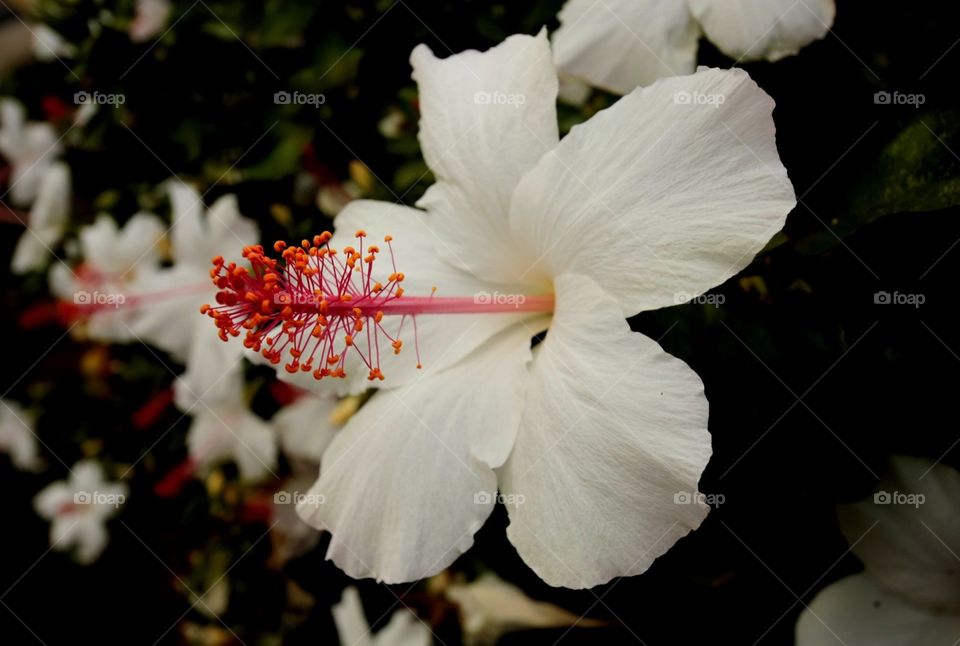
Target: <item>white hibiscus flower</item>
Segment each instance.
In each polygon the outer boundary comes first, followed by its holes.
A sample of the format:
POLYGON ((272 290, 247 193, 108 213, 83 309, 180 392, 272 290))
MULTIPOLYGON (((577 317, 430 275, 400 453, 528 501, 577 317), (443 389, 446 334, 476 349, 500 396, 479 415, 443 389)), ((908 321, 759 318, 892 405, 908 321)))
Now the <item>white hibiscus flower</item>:
POLYGON ((48 277, 51 293, 65 303, 73 314, 85 321, 85 330, 91 338, 105 342, 128 342, 137 338, 133 329, 148 279, 159 270, 160 256, 157 245, 164 233, 163 221, 151 214, 142 212, 134 215, 120 228, 109 214, 98 215, 93 224, 82 227, 78 233, 77 249, 80 261, 72 268, 60 262, 52 266, 48 277))
POLYGON ((16 468, 26 471, 35 471, 41 463, 39 456, 38 443, 34 428, 34 420, 31 414, 14 401, 0 398, 0 453, 7 453, 11 461, 16 468))
POLYGON ((210 311, 225 337, 247 328, 247 343, 277 363, 287 350, 294 358, 279 373, 304 385, 345 373, 345 388, 362 389, 372 377, 382 389, 339 431, 324 454, 319 479, 300 512, 308 522, 333 534, 327 555, 350 575, 399 583, 434 574, 457 559, 493 509, 498 488, 510 505, 508 536, 526 562, 549 584, 583 588, 642 571, 705 518, 707 506, 673 504, 676 491, 694 491, 711 452, 703 385, 692 369, 628 326, 625 317, 676 303, 677 293, 698 294, 726 280, 746 265, 781 226, 796 200, 776 150, 771 100, 740 70, 712 70, 670 79, 631 94, 559 140, 555 108, 557 81, 546 36, 514 36, 486 53, 471 51, 440 61, 423 45, 411 55, 422 113, 420 139, 427 162, 438 179, 419 204, 427 211, 372 201, 353 202, 336 219, 337 235, 283 250, 284 268, 252 250, 253 273, 225 265, 218 272, 222 306, 210 311), (378 352, 397 343, 384 314, 394 321, 413 315, 425 370, 404 353, 378 352), (364 240, 387 241, 400 271, 361 270, 376 253, 364 240), (727 99, 718 107, 673 104, 676 91, 722 93, 727 99), (268 297, 282 295, 291 303, 278 312, 268 297), (361 251, 344 248, 358 228, 361 251), (546 339, 531 352, 531 338, 546 330, 546 339), (323 292, 322 319, 311 296, 323 292))
POLYGON ((845 644, 850 646, 951 646, 960 640, 960 547, 960 473, 950 467, 921 459, 903 456, 892 459, 891 474, 882 481, 874 499, 840 508, 841 528, 865 567, 864 572, 840 580, 821 590, 800 617, 796 630, 797 646, 824 646, 830 644, 845 644))
POLYGON ((372 632, 364 613, 359 593, 355 587, 349 587, 343 590, 341 601, 332 607, 332 611, 341 646, 428 646, 433 643, 432 634, 428 626, 416 617, 412 611, 401 609, 393 613, 386 626, 377 632, 372 632))
POLYGON ((123 483, 112 483, 104 480, 100 465, 95 460, 83 460, 74 465, 68 480, 52 483, 34 497, 34 507, 38 514, 51 522, 50 541, 52 548, 61 551, 75 550, 75 558, 84 565, 96 560, 105 548, 109 539, 106 521, 117 513, 127 496, 129 487, 123 483))
POLYGON ((553 37, 555 61, 561 73, 615 93, 624 94, 638 86, 647 85, 659 78, 692 73, 695 69, 698 40, 701 33, 726 55, 739 61, 776 60, 795 54, 803 47, 825 36, 832 24, 835 12, 835 0, 568 0, 558 16, 561 24, 553 37))
POLYGON ((255 242, 259 237, 258 225, 240 214, 235 195, 222 196, 207 210, 196 191, 176 179, 167 184, 171 204, 172 222, 169 232, 173 266, 161 267, 161 241, 166 229, 161 220, 152 214, 137 213, 120 229, 108 215, 100 215, 94 224, 81 229, 78 247, 81 261, 72 271, 63 264, 54 266, 50 274, 51 291, 73 308, 75 314, 86 322, 88 334, 93 338, 109 342, 129 342, 138 340, 150 343, 171 354, 174 359, 185 363, 187 368, 175 383, 175 403, 183 410, 193 410, 201 397, 211 401, 233 397, 237 388, 232 382, 242 376, 242 350, 236 346, 209 343, 209 324, 195 313, 210 296, 210 259, 255 242))

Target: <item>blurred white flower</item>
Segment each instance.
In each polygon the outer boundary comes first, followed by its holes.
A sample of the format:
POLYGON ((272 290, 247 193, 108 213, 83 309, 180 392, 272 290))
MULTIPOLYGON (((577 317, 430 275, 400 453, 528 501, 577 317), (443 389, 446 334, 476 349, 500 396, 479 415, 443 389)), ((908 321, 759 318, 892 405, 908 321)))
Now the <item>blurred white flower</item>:
POLYGON ((63 58, 73 58, 76 54, 76 47, 69 43, 58 33, 46 24, 38 23, 31 26, 33 38, 32 43, 32 51, 36 59, 42 62, 48 62, 63 58))
POLYGON ((164 226, 161 220, 152 214, 141 212, 134 215, 120 228, 110 215, 100 214, 92 224, 80 228, 77 246, 81 261, 72 269, 63 263, 57 263, 52 266, 48 277, 51 293, 72 307, 77 315, 86 322, 86 332, 91 338, 106 342, 128 342, 138 338, 134 330, 153 275, 159 271, 160 255, 157 245, 164 233, 164 226))
POLYGON ((105 342, 130 342, 136 340, 151 343, 187 366, 175 383, 175 403, 181 410, 192 411, 201 397, 212 402, 225 398, 231 401, 238 388, 234 383, 242 378, 242 349, 233 344, 211 343, 209 322, 199 314, 200 305, 209 300, 213 288, 210 281, 210 261, 214 256, 227 255, 245 245, 254 244, 260 236, 256 223, 240 215, 235 195, 224 195, 206 210, 199 193, 176 179, 167 183, 173 220, 169 233, 173 265, 161 268, 161 240, 166 232, 162 221, 153 214, 137 213, 120 229, 111 217, 101 214, 92 225, 82 228, 79 235, 79 263, 73 270, 62 264, 54 265, 49 276, 51 292, 73 307, 78 316, 86 322, 88 335, 105 342))
POLYGON ((34 420, 31 414, 14 401, 0 398, 0 453, 8 453, 11 461, 16 468, 26 471, 35 471, 41 464, 38 452, 38 443, 34 428, 34 420))
POLYGON ((62 162, 57 162, 48 168, 41 180, 37 194, 29 213, 29 218, 26 223, 27 229, 20 237, 11 260, 11 270, 15 275, 43 269, 49 260, 52 248, 60 242, 68 224, 70 212, 71 187, 69 166, 62 162))
POLYGON ((61 151, 57 132, 49 123, 27 122, 25 109, 18 101, 4 98, 0 100, 0 152, 12 166, 8 184, 7 191, 13 204, 20 207, 29 206, 37 196, 46 173, 55 162, 61 151))
POLYGON ((960 637, 960 507, 960 473, 945 465, 911 457, 897 456, 891 462, 891 474, 882 480, 874 499, 842 507, 839 511, 841 529, 865 567, 864 572, 840 580, 821 590, 801 615, 796 627, 797 646, 825 646, 831 644, 854 646, 934 646, 955 644, 960 637))
POLYGON ((126 500, 128 489, 127 484, 104 481, 100 465, 95 460, 82 460, 74 465, 68 480, 53 482, 34 497, 34 509, 42 517, 50 521, 50 542, 53 549, 67 551, 74 549, 75 558, 81 563, 88 564, 96 560, 105 548, 109 539, 106 521, 117 513, 126 500))
POLYGON ((276 413, 270 422, 277 431, 284 453, 293 459, 319 464, 323 454, 339 427, 333 417, 340 404, 332 394, 321 394, 305 393, 276 413))
POLYGON ((343 591, 341 601, 332 608, 333 617, 338 631, 339 641, 342 646, 428 646, 433 643, 432 633, 426 624, 419 620, 413 612, 405 609, 399 610, 392 615, 387 625, 377 632, 373 633, 364 615, 360 597, 356 588, 350 586, 343 591))
POLYGON ((455 583, 446 588, 446 597, 457 604, 459 608, 466 646, 493 646, 506 633, 522 630, 574 626, 585 628, 602 626, 603 622, 574 614, 553 604, 531 599, 520 588, 503 580, 490 572, 469 583, 455 583))
POLYGON ((132 42, 143 42, 151 39, 158 35, 166 28, 172 8, 171 0, 136 0, 136 13, 129 26, 129 34, 132 42))
POLYGON ((216 397, 203 396, 189 410, 193 418, 187 437, 189 457, 199 475, 206 474, 212 466, 228 460, 235 463, 242 479, 253 482, 272 474, 277 465, 277 435, 267 422, 249 410, 243 396, 243 373, 238 371, 226 377, 225 382, 231 391, 223 391, 216 397))
POLYGON ((803 47, 824 36, 832 24, 835 12, 835 0, 604 0, 568 0, 559 14, 560 26, 553 36, 555 61, 561 73, 584 80, 590 84, 618 94, 626 94, 638 86, 648 85, 658 78, 688 74, 695 70, 698 39, 702 33, 724 53, 737 61, 776 60, 795 54, 803 47))
MULTIPOLYGON (((705 503, 675 504, 677 491, 694 491, 711 452, 706 400, 700 378, 683 362, 665 353, 654 340, 631 331, 624 318, 676 303, 676 293, 699 294, 737 274, 781 227, 796 200, 774 143, 773 103, 742 70, 708 70, 638 89, 559 140, 555 103, 558 83, 545 34, 513 37, 485 53, 470 51, 440 61, 423 45, 413 52, 412 61, 420 92, 422 150, 437 180, 418 205, 427 211, 373 201, 354 201, 338 217, 332 246, 342 249, 358 228, 376 242, 391 234, 406 294, 420 296, 416 321, 426 370, 402 354, 384 356, 382 387, 329 443, 311 499, 298 507, 305 520, 333 534, 327 556, 350 575, 396 583, 433 575, 466 551, 502 493, 510 518, 508 537, 526 562, 549 584, 582 588, 642 572, 707 516, 705 503), (675 104, 679 92, 725 96, 721 105, 675 104), (546 339, 531 352, 531 338, 546 330, 546 339)), ((360 359, 348 359, 345 387, 358 391, 370 384, 360 359)), ((308 387, 316 383, 306 371, 279 375, 308 387)))

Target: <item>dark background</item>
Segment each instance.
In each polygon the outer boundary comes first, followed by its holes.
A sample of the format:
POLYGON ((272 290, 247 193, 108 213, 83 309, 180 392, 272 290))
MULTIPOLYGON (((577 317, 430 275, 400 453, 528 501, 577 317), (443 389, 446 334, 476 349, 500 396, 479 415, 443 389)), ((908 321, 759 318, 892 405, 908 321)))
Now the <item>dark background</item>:
MULTIPOLYGON (((612 623, 610 628, 536 631, 506 637, 501 643, 791 644, 796 617, 822 587, 860 568, 837 528, 833 506, 869 495, 890 454, 908 453, 960 466, 956 413, 960 343, 955 307, 960 241, 960 140, 957 89, 960 29, 951 2, 839 2, 833 33, 788 60, 743 65, 775 101, 779 151, 800 199, 782 234, 743 272, 715 290, 727 299, 721 307, 685 305, 639 315, 630 323, 691 365, 707 385, 714 453, 700 490, 724 495, 725 502, 646 573, 583 592, 548 588, 523 564, 505 537, 506 514, 499 508, 454 568, 471 574, 489 568, 537 597, 612 623), (875 91, 924 94, 922 107, 875 105, 875 91), (921 307, 874 304, 879 290, 924 294, 921 307)), ((76 192, 75 227, 103 209, 122 221, 140 207, 165 209, 156 185, 175 172, 209 185, 242 156, 237 168, 208 197, 235 191, 245 214, 260 221, 265 240, 296 237, 330 226, 312 204, 295 198, 294 173, 307 169, 320 183, 345 180, 350 159, 361 159, 373 175, 369 196, 412 204, 429 184, 416 142, 416 97, 407 57, 423 41, 439 55, 492 46, 510 34, 552 27, 561 2, 330 2, 176 3, 172 19, 180 22, 159 43, 131 44, 123 31, 108 29, 93 37, 86 26, 100 5, 83 1, 43 7, 50 22, 82 49, 68 71, 58 62, 32 65, 3 80, 2 93, 18 96, 37 120, 55 116, 56 98, 68 106, 79 88, 126 94, 125 111, 102 111, 67 147, 76 192), (274 106, 275 90, 322 91, 328 99, 321 111, 274 106), (407 115, 401 137, 386 141, 376 126, 390 109, 407 115), (271 204, 290 208, 290 222, 272 216, 271 204), (222 30, 215 14, 250 46, 222 30), (273 122, 279 122, 252 150, 247 150, 273 122)), ((272 557, 266 521, 255 512, 264 491, 212 496, 197 482, 170 499, 154 495, 155 482, 185 457, 183 442, 189 422, 170 409, 146 429, 131 425, 132 414, 169 386, 171 375, 141 346, 105 346, 69 337, 55 323, 22 327, 22 315, 50 301, 43 276, 12 277, 0 272, 3 354, 0 393, 35 406, 50 468, 43 475, 20 474, 0 455, 0 487, 4 493, 0 598, 35 634, 0 608, 0 642, 7 644, 172 644, 186 641, 177 617, 199 625, 221 626, 193 611, 174 574, 189 582, 214 554, 231 554, 231 600, 223 621, 247 644, 336 642, 329 607, 349 580, 323 559, 323 548, 280 567, 272 557), (46 554, 48 525, 31 510, 32 495, 65 472, 52 453, 69 463, 90 453, 119 465, 133 463, 170 425, 177 425, 132 473, 130 502, 111 524, 111 545, 95 565, 82 568, 60 553, 46 554), (292 608, 286 593, 291 580, 317 598, 311 610, 292 608)), ((455 609, 418 586, 385 587, 359 582, 372 621, 401 597, 431 623, 445 644, 460 643, 455 609)), ((596 95, 584 109, 561 108, 561 122, 568 128, 615 98, 596 95)), ((266 417, 275 410, 266 372, 250 371, 262 385, 253 406, 266 417)), ((731 65, 704 39, 698 60, 705 65, 731 65)), ((8 257, 21 230, 5 223, 0 229, 3 257, 8 257)), ((118 3, 116 13, 130 15, 133 3, 118 3)))

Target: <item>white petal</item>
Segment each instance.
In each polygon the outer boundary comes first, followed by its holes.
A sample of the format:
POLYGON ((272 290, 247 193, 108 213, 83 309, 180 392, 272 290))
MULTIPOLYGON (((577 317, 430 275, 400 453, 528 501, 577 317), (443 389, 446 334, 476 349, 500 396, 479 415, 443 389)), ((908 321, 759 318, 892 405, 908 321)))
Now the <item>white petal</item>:
POLYGON ((0 399, 0 452, 8 452, 14 466, 21 470, 34 470, 40 465, 37 436, 35 434, 33 416, 14 401, 0 399))
POLYGON ((97 560, 106 547, 109 540, 109 534, 104 524, 97 519, 90 517, 84 517, 77 524, 73 531, 73 536, 77 549, 75 554, 76 560, 82 564, 90 564, 97 560))
POLYGON ((558 16, 561 26, 553 35, 554 58, 558 69, 563 73, 586 80, 590 84, 618 94, 626 94, 638 86, 646 85, 662 77, 689 74, 694 71, 699 30, 689 11, 686 0, 568 0, 558 16))
POLYGON ((11 202, 18 206, 27 206, 34 200, 38 193, 42 180, 50 166, 58 156, 61 148, 56 130, 49 123, 27 123, 17 137, 15 154, 8 158, 13 167, 8 187, 11 202))
POLYGON ((432 632, 425 622, 419 619, 412 611, 402 608, 393 613, 393 614, 385 627, 373 636, 374 646, 431 646, 434 642, 432 632))
POLYGON ((917 458, 899 456, 892 461, 892 473, 881 481, 877 498, 839 508, 841 526, 856 555, 863 561, 870 576, 883 588, 931 610, 960 612, 960 582, 956 573, 958 568, 957 555, 960 551, 960 473, 948 466, 917 458))
POLYGON ((323 454, 338 429, 329 418, 339 402, 332 395, 316 395, 306 394, 278 411, 271 420, 271 424, 277 429, 284 452, 290 457, 320 463, 323 454))
POLYGON ((740 61, 765 60, 774 61, 795 54, 803 47, 825 36, 833 22, 835 11, 835 0, 688 0, 692 12, 701 25, 706 37, 727 55, 740 61))
POLYGON ((220 255, 227 257, 239 257, 244 246, 255 244, 259 239, 259 229, 255 222, 241 215, 235 195, 226 195, 218 199, 205 214, 202 198, 193 188, 173 178, 167 185, 171 204, 173 224, 171 231, 174 257, 177 263, 187 263, 208 271, 212 257, 220 255))
POLYGON ((211 406, 239 404, 244 382, 244 363, 241 343, 220 341, 210 319, 199 314, 194 307, 182 315, 192 317, 193 326, 189 352, 186 359, 186 369, 174 383, 174 400, 177 407, 184 411, 192 411, 203 402, 211 406))
POLYGON ((70 180, 69 167, 63 163, 55 163, 46 170, 39 186, 37 197, 30 211, 28 226, 29 230, 23 234, 17 244, 11 264, 11 269, 14 273, 22 274, 32 270, 42 269, 50 255, 52 248, 59 243, 68 220, 70 200, 70 180))
MULTIPOLYGON (((454 268, 438 256, 435 245, 437 239, 432 230, 436 217, 422 211, 385 202, 358 200, 349 204, 335 220, 337 232, 331 244, 340 250, 344 244, 356 245, 355 232, 361 228, 367 232, 366 243, 380 246, 381 252, 375 264, 377 271, 392 273, 389 251, 383 241, 384 235, 392 235, 397 267, 405 276, 403 287, 407 296, 429 296, 433 287, 437 287, 436 297, 470 297, 499 290, 503 293, 517 293, 521 288, 492 286, 454 268)), ((423 369, 418 371, 412 321, 403 321, 403 351, 395 356, 390 346, 381 344, 380 360, 385 381, 376 383, 379 388, 399 387, 422 377, 425 371, 440 371, 452 365, 499 332, 514 324, 537 317, 529 314, 481 314, 419 315, 416 320, 423 369)), ((309 372, 290 375, 280 366, 278 376, 306 389, 322 393, 334 390, 342 394, 355 394, 369 388, 368 369, 355 353, 350 353, 346 370, 348 379, 315 381, 309 372)), ((402 322, 393 316, 384 320, 383 326, 395 337, 402 322)))
POLYGON ((239 405, 213 407, 201 405, 194 410, 195 416, 187 435, 187 443, 191 459, 195 460, 202 472, 217 463, 226 460, 234 461, 243 479, 253 481, 266 477, 276 466, 277 456, 276 435, 264 421, 239 405))
POLYGON ((356 588, 351 586, 343 590, 340 602, 334 605, 331 609, 339 638, 339 643, 343 645, 364 646, 371 646, 371 631, 363 612, 363 608, 359 594, 356 588))
POLYGON ((845 646, 951 646, 960 636, 960 618, 956 615, 936 615, 905 603, 894 595, 886 593, 872 583, 865 574, 845 578, 824 588, 801 614, 796 627, 796 646, 827 646, 835 644, 845 646))
POLYGON ((684 301, 725 281, 746 266, 780 228, 795 203, 793 190, 777 154, 771 100, 742 70, 706 70, 690 76, 662 79, 648 88, 638 89, 576 128, 519 183, 511 208, 511 226, 539 262, 528 271, 545 279, 567 271, 589 276, 620 302, 626 316, 684 301))
POLYGON ((186 262, 154 271, 140 271, 127 286, 127 305, 121 309, 127 326, 137 337, 158 347, 171 354, 177 361, 184 362, 205 324, 206 333, 198 338, 218 340, 216 328, 209 318, 200 314, 199 309, 203 303, 213 301, 215 288, 210 282, 208 272, 186 262))
POLYGON ((700 379, 685 363, 665 353, 654 340, 630 331, 616 302, 586 278, 567 274, 557 279, 557 309, 545 341, 537 348, 520 428, 512 454, 499 475, 510 518, 508 536, 524 560, 548 584, 581 589, 605 583, 613 577, 641 574, 679 539, 698 526, 708 511, 696 495, 698 480, 712 453, 707 425, 708 406, 700 379))
POLYGON ((520 417, 529 351, 529 333, 519 325, 493 339, 460 364, 440 374, 427 376, 411 385, 377 393, 334 438, 323 457, 319 480, 311 490, 312 498, 302 501, 297 510, 308 523, 333 534, 327 556, 353 578, 371 577, 390 583, 412 581, 440 572, 471 546, 474 534, 492 511, 497 481, 491 468, 507 457, 520 417))
POLYGON ((570 626, 585 627, 597 626, 599 622, 568 611, 552 604, 531 599, 518 587, 501 579, 492 573, 486 573, 473 582, 465 584, 455 583, 446 590, 446 597, 458 605, 465 635, 470 643, 485 644, 495 644, 504 633, 535 628, 544 628, 570 626))
POLYGON ((33 502, 34 508, 37 514, 43 518, 51 520, 61 514, 64 509, 73 504, 74 500, 74 490, 62 481, 57 481, 49 485, 42 490, 34 497, 33 502))
POLYGON ((517 273, 509 271, 515 257, 508 228, 509 199, 520 177, 546 152, 557 146, 558 134, 555 104, 558 84, 547 37, 543 31, 538 37, 515 35, 484 53, 471 50, 439 61, 424 44, 414 49, 411 59, 420 94, 420 141, 425 159, 438 180, 418 204, 437 216, 429 225, 443 241, 436 250, 451 262, 487 279, 500 280, 517 273))

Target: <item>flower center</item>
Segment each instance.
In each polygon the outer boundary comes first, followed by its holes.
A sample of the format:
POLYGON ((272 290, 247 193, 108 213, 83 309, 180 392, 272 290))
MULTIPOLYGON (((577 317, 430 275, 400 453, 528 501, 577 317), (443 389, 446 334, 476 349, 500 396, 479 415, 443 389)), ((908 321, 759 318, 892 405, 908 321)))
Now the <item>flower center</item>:
POLYGON ((374 279, 374 266, 381 251, 377 244, 364 247, 365 231, 356 231, 357 247, 348 246, 340 250, 330 247, 331 234, 327 231, 294 247, 278 240, 273 249, 282 255, 280 260, 268 257, 260 245, 245 247, 242 254, 251 268, 226 263, 222 257, 214 258, 211 276, 219 291, 216 296, 217 306, 203 305, 199 311, 213 319, 224 342, 245 332, 243 344, 276 365, 289 356, 284 368, 288 373, 309 372, 318 380, 328 377, 345 378, 346 357, 352 352, 365 364, 369 380, 384 380, 380 364, 380 347, 389 345, 396 355, 404 348, 401 336, 406 319, 411 317, 418 368, 422 368, 416 321, 418 315, 514 312, 552 312, 553 296, 502 295, 483 293, 462 297, 438 297, 434 286, 429 296, 406 296, 403 291, 404 274, 397 270, 391 236, 384 237, 393 271, 379 280, 374 279), (395 331, 388 330, 388 319, 400 319, 395 331))

